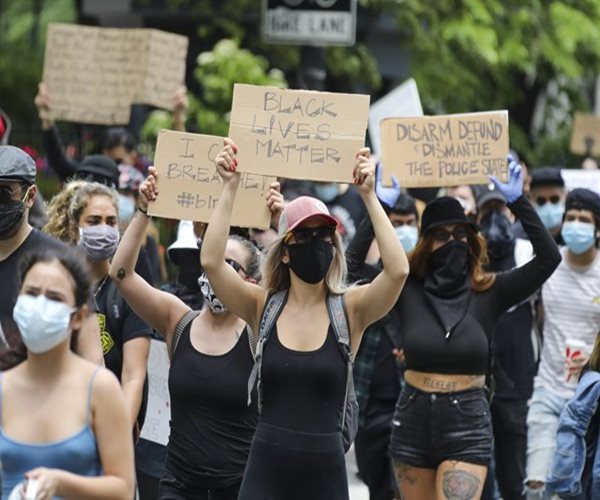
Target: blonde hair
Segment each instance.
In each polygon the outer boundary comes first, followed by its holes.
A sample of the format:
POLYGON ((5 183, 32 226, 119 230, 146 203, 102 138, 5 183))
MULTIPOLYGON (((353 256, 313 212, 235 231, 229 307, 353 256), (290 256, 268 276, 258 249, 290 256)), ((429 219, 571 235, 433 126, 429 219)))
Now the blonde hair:
MULTIPOLYGON (((282 260, 285 254, 285 246, 284 242, 286 235, 279 237, 269 246, 265 257, 262 262, 261 270, 262 280, 260 284, 264 288, 270 293, 274 293, 283 290, 289 289, 291 285, 289 265, 284 264, 282 260)), ((347 266, 340 236, 336 230, 332 245, 334 249, 333 259, 325 278, 325 283, 329 294, 343 294, 347 288, 346 277, 347 279, 347 266)))
POLYGON ((49 204, 48 210, 49 220, 48 224, 43 229, 46 233, 64 242, 71 244, 75 244, 78 240, 78 225, 80 216, 93 196, 105 196, 111 199, 117 212, 119 207, 118 196, 115 190, 112 190, 103 184, 78 180, 74 180, 65 185, 62 191, 53 197, 49 204))
POLYGON ((86 182, 82 180, 73 180, 67 184, 52 198, 48 204, 48 223, 44 226, 43 231, 61 241, 71 243, 76 239, 76 235, 72 235, 72 226, 69 219, 69 208, 75 191, 86 182))

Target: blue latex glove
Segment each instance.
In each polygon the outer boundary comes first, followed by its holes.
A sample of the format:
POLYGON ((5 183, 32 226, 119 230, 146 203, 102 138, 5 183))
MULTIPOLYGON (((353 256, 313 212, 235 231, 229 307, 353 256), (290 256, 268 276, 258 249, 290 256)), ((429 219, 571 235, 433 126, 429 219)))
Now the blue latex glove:
POLYGON ((494 176, 490 176, 490 179, 496 187, 505 197, 508 203, 512 203, 518 199, 523 193, 523 182, 520 164, 515 161, 511 155, 508 155, 507 159, 509 168, 509 179, 507 183, 502 183, 494 176))
POLYGON ((379 200, 390 208, 393 208, 399 199, 401 192, 399 181, 395 176, 392 176, 392 187, 386 187, 382 186, 382 169, 381 163, 378 163, 376 167, 376 175, 375 192, 379 200))

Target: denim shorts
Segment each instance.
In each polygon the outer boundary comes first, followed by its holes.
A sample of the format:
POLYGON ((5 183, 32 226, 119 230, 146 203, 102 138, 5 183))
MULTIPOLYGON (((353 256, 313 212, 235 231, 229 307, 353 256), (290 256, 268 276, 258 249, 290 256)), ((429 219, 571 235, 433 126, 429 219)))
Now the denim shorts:
POLYGON ((398 398, 392 423, 391 455, 395 463, 416 467, 434 469, 441 463, 448 460, 487 466, 491 457, 493 440, 491 417, 487 389, 480 388, 448 393, 431 393, 422 391, 406 384, 398 398))

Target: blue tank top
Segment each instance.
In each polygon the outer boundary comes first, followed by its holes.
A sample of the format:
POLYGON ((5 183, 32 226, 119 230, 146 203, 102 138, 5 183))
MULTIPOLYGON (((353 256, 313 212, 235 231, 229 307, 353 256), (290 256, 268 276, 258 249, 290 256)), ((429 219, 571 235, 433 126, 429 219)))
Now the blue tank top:
POLYGON ((2 466, 2 499, 7 498, 14 487, 25 479, 24 473, 38 467, 56 468, 83 476, 100 476, 102 472, 101 464, 95 436, 90 426, 90 412, 93 381, 100 367, 94 371, 89 383, 86 413, 86 423, 80 431, 63 440, 48 443, 38 444, 15 441, 6 435, 1 425, 2 405, 2 377, 0 372, 0 458, 2 466))

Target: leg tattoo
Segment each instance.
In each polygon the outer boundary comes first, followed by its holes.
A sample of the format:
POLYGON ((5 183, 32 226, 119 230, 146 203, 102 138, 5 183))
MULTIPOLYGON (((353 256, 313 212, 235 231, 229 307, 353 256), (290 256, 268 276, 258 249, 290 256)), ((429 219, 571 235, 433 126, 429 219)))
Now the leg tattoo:
POLYGON ((412 487, 417 482, 417 478, 411 470, 412 468, 411 466, 404 464, 397 464, 396 467, 396 475, 399 486, 403 482, 412 487))
POLYGON ((480 480, 478 476, 464 470, 452 470, 444 472, 443 476, 442 489, 447 500, 470 500, 474 499, 480 484, 480 480))

